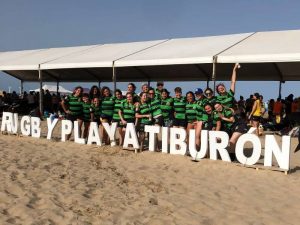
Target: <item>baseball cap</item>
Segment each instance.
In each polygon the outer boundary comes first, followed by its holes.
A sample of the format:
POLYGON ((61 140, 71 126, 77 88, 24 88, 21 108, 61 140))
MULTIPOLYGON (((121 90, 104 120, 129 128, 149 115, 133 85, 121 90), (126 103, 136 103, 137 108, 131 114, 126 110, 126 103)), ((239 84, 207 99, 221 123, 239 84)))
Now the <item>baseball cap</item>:
POLYGON ((196 88, 195 90, 195 94, 202 94, 203 92, 204 91, 200 88, 196 88))

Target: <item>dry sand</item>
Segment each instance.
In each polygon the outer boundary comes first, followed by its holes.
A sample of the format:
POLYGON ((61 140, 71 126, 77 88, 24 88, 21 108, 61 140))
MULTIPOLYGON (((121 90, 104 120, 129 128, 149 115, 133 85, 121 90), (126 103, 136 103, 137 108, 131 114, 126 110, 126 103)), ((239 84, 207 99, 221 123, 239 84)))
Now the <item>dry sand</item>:
MULTIPOLYGON (((119 224, 184 224, 300 224, 300 152, 296 154, 292 153, 292 173, 288 175, 277 171, 251 169, 220 161, 202 160, 198 162, 192 162, 191 158, 187 157, 158 153, 145 152, 137 154, 133 152, 107 146, 99 147, 76 144, 72 142, 63 143, 58 141, 0 134, 0 224, 119 224)), ((292 139, 293 149, 296 145, 296 139, 292 139)), ((60 135, 57 128, 54 135, 60 135)))

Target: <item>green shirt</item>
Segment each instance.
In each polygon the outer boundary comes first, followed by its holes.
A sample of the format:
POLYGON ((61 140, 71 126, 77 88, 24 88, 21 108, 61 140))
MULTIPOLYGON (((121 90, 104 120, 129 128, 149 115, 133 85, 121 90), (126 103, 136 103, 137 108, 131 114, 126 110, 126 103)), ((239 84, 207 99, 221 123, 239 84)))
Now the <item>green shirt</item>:
POLYGON ((210 114, 209 114, 205 112, 203 112, 202 119, 203 123, 202 128, 206 130, 212 130, 215 126, 216 128, 217 121, 221 121, 220 120, 219 114, 215 111, 211 111, 213 112, 210 114))
POLYGON ((173 98, 169 97, 170 98, 162 99, 161 98, 161 103, 160 107, 162 111, 163 118, 166 119, 172 119, 174 114, 174 102, 173 98))
POLYGON ((101 107, 102 113, 103 114, 107 116, 112 117, 114 112, 114 106, 115 100, 114 102, 114 97, 110 96, 111 97, 106 97, 102 99, 101 103, 101 107))
POLYGON ((219 102, 224 106, 230 108, 232 108, 234 103, 234 92, 230 89, 228 93, 227 91, 225 95, 220 95, 216 96, 217 101, 219 102))
POLYGON ((68 106, 69 110, 71 111, 71 115, 77 116, 81 116, 83 114, 82 105, 81 97, 76 97, 72 94, 67 96, 66 96, 64 100, 68 106))
POLYGON ((130 104, 126 101, 127 102, 123 102, 121 109, 123 115, 123 119, 128 123, 134 123, 135 121, 135 113, 136 109, 134 104, 130 104))
POLYGON ((119 111, 122 107, 123 102, 127 101, 125 100, 127 99, 115 99, 114 107, 113 116, 113 120, 116 122, 120 121, 119 111))
POLYGON ((196 121, 197 119, 197 113, 199 106, 197 103, 198 102, 191 102, 193 103, 187 102, 186 105, 186 118, 188 123, 191 123, 196 121))
MULTIPOLYGON (((233 117, 233 113, 231 109, 225 108, 223 106, 223 109, 221 113, 225 118, 229 118, 233 117)), ((224 131, 225 131, 231 128, 231 127, 233 123, 234 122, 226 122, 228 121, 221 120, 221 127, 223 128, 220 128, 224 131)))
POLYGON ((197 121, 201 121, 202 119, 202 114, 203 114, 205 110, 204 111, 204 107, 206 100, 206 98, 202 98, 196 101, 196 102, 198 106, 197 109, 197 121))
MULTIPOLYGON (((151 113, 151 109, 149 104, 145 103, 141 104, 140 104, 137 109, 137 113, 141 115, 147 115, 151 113)), ((140 121, 140 123, 146 125, 150 125, 152 124, 152 120, 148 120, 150 119, 147 117, 143 118, 141 118, 140 121)))
POLYGON ((162 111, 160 106, 161 104, 161 100, 157 98, 153 98, 152 100, 151 98, 149 104, 151 109, 151 113, 152 117, 154 117, 155 118, 160 116, 161 114, 162 116, 162 111))
POLYGON ((82 103, 83 113, 83 119, 86 123, 87 122, 91 121, 91 103, 89 102, 85 103, 85 102, 82 103))
POLYGON ((90 112, 94 114, 94 117, 95 121, 99 121, 100 115, 101 115, 101 111, 100 104, 98 107, 93 104, 91 104, 90 111, 90 112))
POLYGON ((184 97, 179 98, 179 99, 175 97, 174 99, 173 97, 174 101, 174 112, 176 113, 175 116, 176 119, 185 120, 186 118, 186 101, 184 97))

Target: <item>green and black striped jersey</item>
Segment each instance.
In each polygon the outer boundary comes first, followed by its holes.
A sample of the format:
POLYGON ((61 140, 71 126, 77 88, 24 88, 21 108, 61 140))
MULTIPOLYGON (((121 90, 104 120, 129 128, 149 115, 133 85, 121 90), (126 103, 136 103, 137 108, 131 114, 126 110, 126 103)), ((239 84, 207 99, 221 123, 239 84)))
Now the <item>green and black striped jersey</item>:
POLYGON ((175 119, 185 120, 186 118, 186 101, 184 97, 178 98, 174 97, 176 98, 172 98, 174 99, 174 105, 175 119))
POLYGON ((170 98, 162 99, 161 98, 161 103, 160 107, 162 111, 163 118, 166 119, 172 119, 174 115, 174 102, 173 98, 169 97, 170 98))
POLYGON ((136 108, 134 104, 130 104, 126 101, 122 103, 122 107, 121 108, 123 119, 128 123, 134 123, 135 121, 135 116, 136 108))
POLYGON ((157 117, 161 115, 162 115, 161 104, 161 100, 157 98, 152 98, 154 99, 150 99, 149 103, 151 110, 152 117, 156 118, 157 117))
POLYGON ((186 105, 186 119, 188 123, 192 123, 196 121, 197 119, 197 114, 199 106, 197 103, 198 102, 187 102, 186 105))
POLYGON ((98 106, 93 105, 95 104, 91 104, 90 111, 90 112, 94 114, 94 117, 95 121, 99 121, 100 116, 101 114, 101 110, 100 105, 98 106))
POLYGON ((68 108, 71 112, 71 115, 78 116, 82 116, 83 112, 82 108, 82 104, 81 97, 77 97, 72 94, 67 96, 66 96, 64 100, 64 101, 68 107, 68 108))
MULTIPOLYGON (((230 118, 234 116, 232 110, 228 108, 224 108, 224 106, 222 112, 219 112, 226 118, 230 118)), ((221 128, 224 132, 225 131, 231 128, 231 127, 233 123, 234 122, 226 122, 228 121, 221 120, 221 128)))
POLYGON ((114 108, 113 116, 113 120, 116 122, 120 121, 119 110, 121 110, 123 102, 127 101, 125 100, 127 99, 115 99, 114 108))
POLYGON ((91 120, 91 103, 89 102, 85 103, 85 102, 82 103, 83 113, 83 120, 86 122, 90 122, 91 120))
MULTIPOLYGON (((149 104, 145 103, 141 104, 140 103, 138 107, 137 108, 137 113, 141 115, 146 115, 151 114, 151 109, 149 104)), ((147 117, 140 119, 140 123, 146 125, 150 125, 152 124, 152 120, 147 117)))
POLYGON ((114 112, 114 103, 115 105, 114 97, 110 96, 111 97, 106 97, 102 99, 101 104, 101 111, 102 111, 101 113, 107 116, 112 117, 114 112))
POLYGON ((228 108, 233 108, 234 100, 234 94, 235 94, 231 89, 224 95, 220 95, 216 96, 217 101, 221 103, 224 106, 228 108))
POLYGON ((217 122, 221 120, 220 119, 219 115, 217 111, 213 111, 211 112, 213 113, 209 114, 204 111, 202 115, 202 119, 203 123, 202 128, 206 130, 211 130, 216 127, 217 122))

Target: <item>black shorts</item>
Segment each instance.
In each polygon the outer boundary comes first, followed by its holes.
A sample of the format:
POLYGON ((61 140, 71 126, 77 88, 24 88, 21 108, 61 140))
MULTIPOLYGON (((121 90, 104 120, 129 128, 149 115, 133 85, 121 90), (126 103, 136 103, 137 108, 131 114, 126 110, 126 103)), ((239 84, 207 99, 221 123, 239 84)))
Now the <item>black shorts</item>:
POLYGON ((253 116, 252 115, 251 120, 259 122, 261 121, 261 117, 259 116, 253 116))
POLYGON ((136 128, 136 131, 140 132, 144 132, 145 128, 145 124, 140 123, 136 128))
POLYGON ((83 120, 83 117, 80 115, 75 115, 67 114, 66 119, 72 121, 73 122, 78 120, 76 119, 83 120))
POLYGON ((106 114, 101 114, 100 118, 101 116, 101 120, 105 120, 109 123, 111 123, 112 119, 112 116, 104 115, 106 114))
POLYGON ((163 121, 163 126, 166 127, 172 127, 173 125, 173 120, 168 118, 165 118, 163 121))
POLYGON ((235 123, 237 124, 233 124, 233 126, 231 128, 231 133, 237 132, 240 133, 244 134, 247 133, 248 129, 248 127, 246 123, 235 123))
POLYGON ((173 124, 173 126, 180 127, 182 127, 186 128, 187 122, 186 124, 186 120, 182 119, 176 119, 175 117, 173 124))
POLYGON ((162 126, 163 124, 163 118, 164 117, 160 116, 156 118, 153 118, 153 124, 156 125, 162 126))

